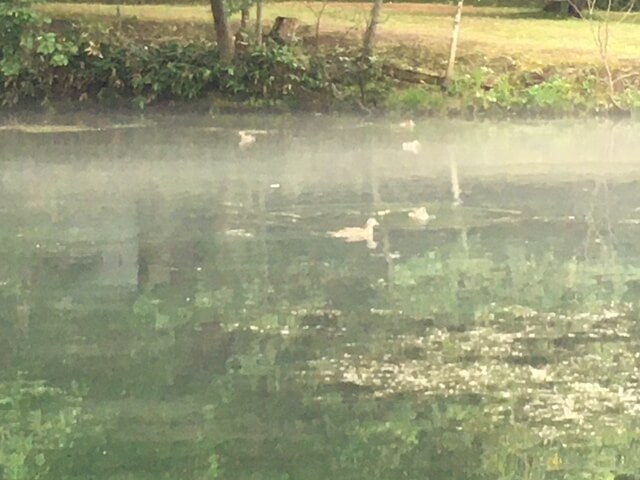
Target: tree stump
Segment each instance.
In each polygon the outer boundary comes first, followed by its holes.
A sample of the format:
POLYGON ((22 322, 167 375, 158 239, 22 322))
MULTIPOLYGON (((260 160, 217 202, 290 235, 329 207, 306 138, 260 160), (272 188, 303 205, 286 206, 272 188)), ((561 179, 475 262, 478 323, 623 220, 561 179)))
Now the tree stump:
POLYGON ((279 44, 287 44, 292 42, 295 38, 295 34, 299 23, 297 19, 292 17, 286 17, 278 16, 275 20, 272 28, 268 35, 269 38, 279 44))

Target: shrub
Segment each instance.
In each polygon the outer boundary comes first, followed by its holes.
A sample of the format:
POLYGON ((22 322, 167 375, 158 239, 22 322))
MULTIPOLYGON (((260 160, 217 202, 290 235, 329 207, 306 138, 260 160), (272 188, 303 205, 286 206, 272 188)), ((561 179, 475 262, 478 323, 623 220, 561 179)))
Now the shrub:
POLYGON ((550 80, 530 87, 525 92, 525 99, 527 107, 543 112, 555 110, 568 111, 573 109, 575 104, 576 96, 569 82, 561 78, 554 78, 550 80))
POLYGON ((389 97, 386 103, 389 108, 396 110, 415 112, 425 112, 432 113, 441 110, 445 103, 445 98, 442 91, 438 86, 429 85, 427 86, 411 87, 393 92, 389 97))
POLYGON ((0 0, 0 81, 4 86, 4 92, 1 96, 2 103, 15 103, 30 89, 30 95, 36 95, 37 86, 25 82, 25 77, 35 75, 37 79, 39 74, 45 76, 45 72, 54 68, 68 65, 70 58, 78 53, 78 44, 74 41, 60 38, 55 33, 47 31, 48 19, 35 13, 29 4, 21 0, 0 0))

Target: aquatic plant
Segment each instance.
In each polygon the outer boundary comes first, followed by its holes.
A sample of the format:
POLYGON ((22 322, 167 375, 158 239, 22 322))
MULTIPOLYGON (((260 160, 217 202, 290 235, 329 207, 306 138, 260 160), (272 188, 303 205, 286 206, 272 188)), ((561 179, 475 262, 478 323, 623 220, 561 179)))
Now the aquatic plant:
POLYGON ((44 477, 51 467, 51 463, 59 459, 60 451, 71 448, 77 432, 77 427, 81 419, 80 397, 52 386, 43 381, 31 381, 20 377, 16 380, 0 382, 0 473, 5 480, 30 480, 44 477))

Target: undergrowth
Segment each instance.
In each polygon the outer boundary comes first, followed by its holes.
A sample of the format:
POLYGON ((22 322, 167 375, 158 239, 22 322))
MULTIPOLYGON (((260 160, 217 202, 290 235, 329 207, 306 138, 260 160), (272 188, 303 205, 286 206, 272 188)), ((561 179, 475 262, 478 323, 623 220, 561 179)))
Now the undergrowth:
MULTIPOLYGON (((338 48, 329 51, 296 45, 271 43, 239 52, 231 62, 222 61, 214 45, 204 41, 185 43, 166 41, 144 44, 119 37, 99 36, 76 27, 56 33, 50 31, 48 20, 33 12, 29 4, 14 1, 0 0, 0 102, 5 106, 56 101, 93 102, 103 105, 131 105, 141 109, 151 104, 200 101, 219 102, 253 108, 284 106, 295 109, 354 109, 370 112, 386 110, 427 114, 533 114, 552 115, 608 112, 612 107, 599 72, 587 70, 565 76, 560 72, 530 72, 514 69, 498 74, 488 66, 465 65, 446 90, 435 84, 414 84, 393 76, 394 69, 384 68, 395 61, 393 56, 362 57, 357 47, 338 48)), ((640 109, 640 87, 635 84, 621 84, 617 93, 619 105, 630 111, 640 109)))

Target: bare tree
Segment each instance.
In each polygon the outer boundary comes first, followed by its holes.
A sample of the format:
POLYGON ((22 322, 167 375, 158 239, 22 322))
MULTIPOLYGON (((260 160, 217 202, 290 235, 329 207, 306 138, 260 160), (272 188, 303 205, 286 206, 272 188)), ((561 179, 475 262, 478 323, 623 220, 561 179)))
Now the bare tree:
MULTIPOLYGON (((614 79, 610 61, 609 51, 611 16, 613 4, 613 0, 608 0, 606 10, 604 11, 602 19, 595 18, 594 13, 596 6, 596 0, 568 0, 569 2, 571 11, 575 12, 575 15, 589 23, 594 42, 598 50, 599 56, 605 72, 609 98, 613 105, 618 109, 622 109, 618 103, 615 94, 615 84, 622 78, 614 79)), ((629 0, 622 16, 618 21, 618 23, 622 22, 631 12, 635 5, 635 0, 629 0)))
POLYGON ((263 41, 262 15, 262 0, 256 0, 256 22, 255 26, 256 42, 258 46, 261 46, 263 41))
POLYGON ((443 82, 443 86, 447 87, 451 81, 454 73, 455 63, 456 58, 458 41, 463 9, 464 0, 459 0, 457 6, 452 33, 449 58, 447 69, 443 82))
POLYGON ((363 56, 367 57, 371 55, 373 51, 373 47, 375 42, 376 31, 379 23, 380 14, 382 6, 382 0, 374 0, 371 12, 369 21, 365 32, 363 42, 363 56))
POLYGON ((217 44, 222 58, 225 60, 231 59, 233 55, 233 43, 231 37, 228 21, 223 0, 210 0, 211 8, 213 16, 217 44))
POLYGON ((328 3, 328 0, 322 0, 319 7, 317 7, 313 4, 317 2, 306 1, 305 4, 310 11, 314 14, 315 18, 315 46, 317 50, 319 44, 320 30, 321 20, 328 3))

